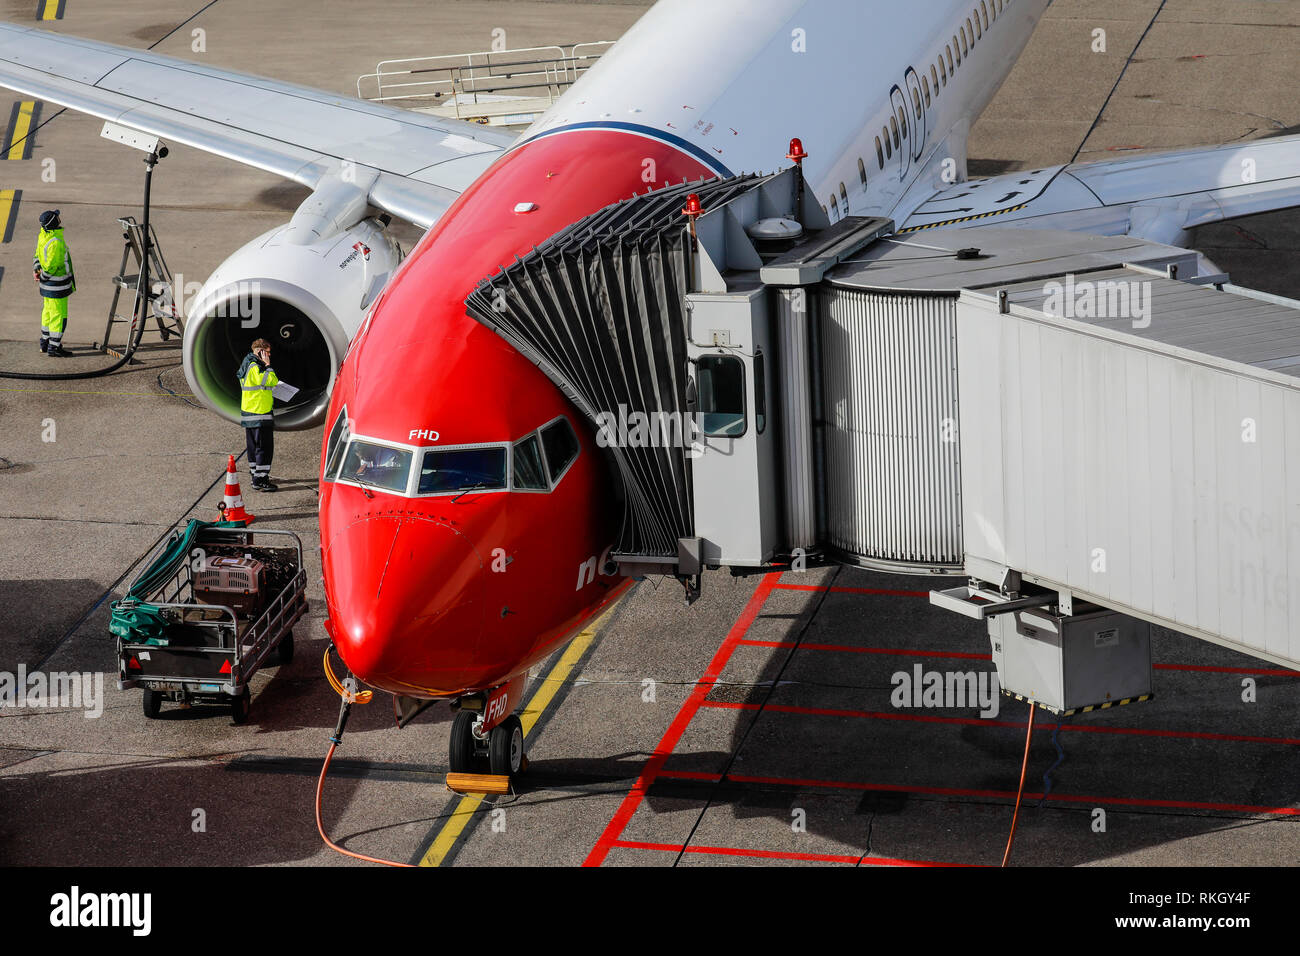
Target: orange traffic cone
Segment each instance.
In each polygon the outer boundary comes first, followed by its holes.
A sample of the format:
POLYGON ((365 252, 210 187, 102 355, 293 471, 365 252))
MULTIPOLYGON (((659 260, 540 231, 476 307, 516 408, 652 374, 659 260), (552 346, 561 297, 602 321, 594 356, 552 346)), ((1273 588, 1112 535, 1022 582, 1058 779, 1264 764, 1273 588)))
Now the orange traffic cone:
POLYGON ((255 520, 253 515, 247 513, 244 508, 240 486, 238 482, 234 455, 230 455, 226 474, 224 499, 221 506, 222 520, 227 521, 241 521, 246 525, 250 524, 255 520))

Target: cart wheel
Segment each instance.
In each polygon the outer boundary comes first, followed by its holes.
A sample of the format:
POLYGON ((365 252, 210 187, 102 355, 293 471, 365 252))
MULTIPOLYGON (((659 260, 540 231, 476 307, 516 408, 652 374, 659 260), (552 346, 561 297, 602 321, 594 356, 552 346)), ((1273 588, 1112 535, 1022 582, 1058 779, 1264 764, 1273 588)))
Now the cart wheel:
POLYGON ((230 704, 232 720, 234 724, 238 725, 242 724, 246 721, 250 711, 251 703, 251 694, 246 687, 241 694, 232 698, 230 704))
POLYGON ((489 733, 489 757, 492 774, 501 775, 515 775, 522 769, 524 754, 523 742, 524 738, 522 724, 518 716, 511 714, 489 733))
POLYGON ((454 719, 451 730, 449 749, 449 770, 456 773, 467 773, 472 771, 476 750, 472 727, 477 715, 473 712, 465 710, 458 710, 454 719))
POLYGON ((142 709, 145 717, 152 719, 157 718, 160 712, 163 696, 161 692, 145 688, 143 692, 142 703, 142 709))
POLYGON ((294 655, 294 637, 291 630, 282 638, 278 648, 278 660, 281 665, 289 664, 292 660, 294 655))

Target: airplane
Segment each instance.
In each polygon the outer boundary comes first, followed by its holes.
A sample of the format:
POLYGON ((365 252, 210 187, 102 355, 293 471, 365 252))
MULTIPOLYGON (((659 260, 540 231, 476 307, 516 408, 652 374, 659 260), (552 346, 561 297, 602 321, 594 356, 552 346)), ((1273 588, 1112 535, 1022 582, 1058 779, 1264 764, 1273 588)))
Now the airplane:
POLYGON ((608 556, 617 517, 617 485, 597 447, 592 426, 538 368, 466 313, 464 299, 479 281, 581 218, 640 191, 782 166, 793 136, 808 148, 803 174, 833 223, 849 215, 889 217, 901 234, 992 222, 1130 235, 1184 245, 1199 224, 1300 205, 1300 136, 1154 154, 967 180, 965 143, 971 126, 1005 79, 1051 0, 938 0, 922 5, 876 0, 661 0, 534 124, 518 136, 131 50, 11 25, 0 26, 0 85, 285 176, 314 189, 289 223, 253 240, 218 268, 189 312, 184 345, 185 371, 195 395, 233 421, 238 409, 232 367, 269 323, 282 378, 305 386, 295 403, 275 411, 279 427, 325 425, 320 470, 320 537, 331 638, 353 675, 404 700, 454 702, 449 767, 515 773, 523 766, 524 742, 517 709, 529 670, 575 635, 631 586, 608 556), (405 259, 370 206, 429 229, 405 259), (256 295, 262 326, 244 329, 224 306, 256 295))

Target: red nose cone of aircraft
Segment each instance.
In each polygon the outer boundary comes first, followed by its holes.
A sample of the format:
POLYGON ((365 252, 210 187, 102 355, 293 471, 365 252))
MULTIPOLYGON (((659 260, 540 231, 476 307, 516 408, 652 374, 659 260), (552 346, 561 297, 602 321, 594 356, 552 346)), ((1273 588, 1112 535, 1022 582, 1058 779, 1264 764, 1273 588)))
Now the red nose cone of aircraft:
POLYGON ((482 629, 481 559, 469 539, 449 524, 426 517, 398 513, 357 517, 328 542, 324 566, 334 644, 350 670, 366 684, 400 694, 454 693, 469 684, 482 629))

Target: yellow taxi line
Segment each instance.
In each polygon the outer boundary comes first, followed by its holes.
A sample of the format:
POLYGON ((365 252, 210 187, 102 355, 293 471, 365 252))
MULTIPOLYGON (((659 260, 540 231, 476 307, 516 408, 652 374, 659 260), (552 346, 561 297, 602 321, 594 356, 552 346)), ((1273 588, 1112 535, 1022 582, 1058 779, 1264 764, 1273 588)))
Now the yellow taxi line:
MULTIPOLYGON (((526 706, 520 717, 526 739, 534 726, 552 702, 558 690, 567 680, 574 668, 612 612, 612 606, 599 619, 573 639, 564 653, 544 678, 526 706)), ((420 866, 435 867, 440 865, 484 800, 481 796, 469 794, 463 796, 420 861, 420 866)))
POLYGON ((6 160, 21 160, 25 158, 25 153, 35 108, 35 101, 21 101, 9 134, 6 160))
POLYGON ((60 19, 62 15, 62 8, 65 0, 44 0, 41 10, 40 20, 46 21, 60 19))

